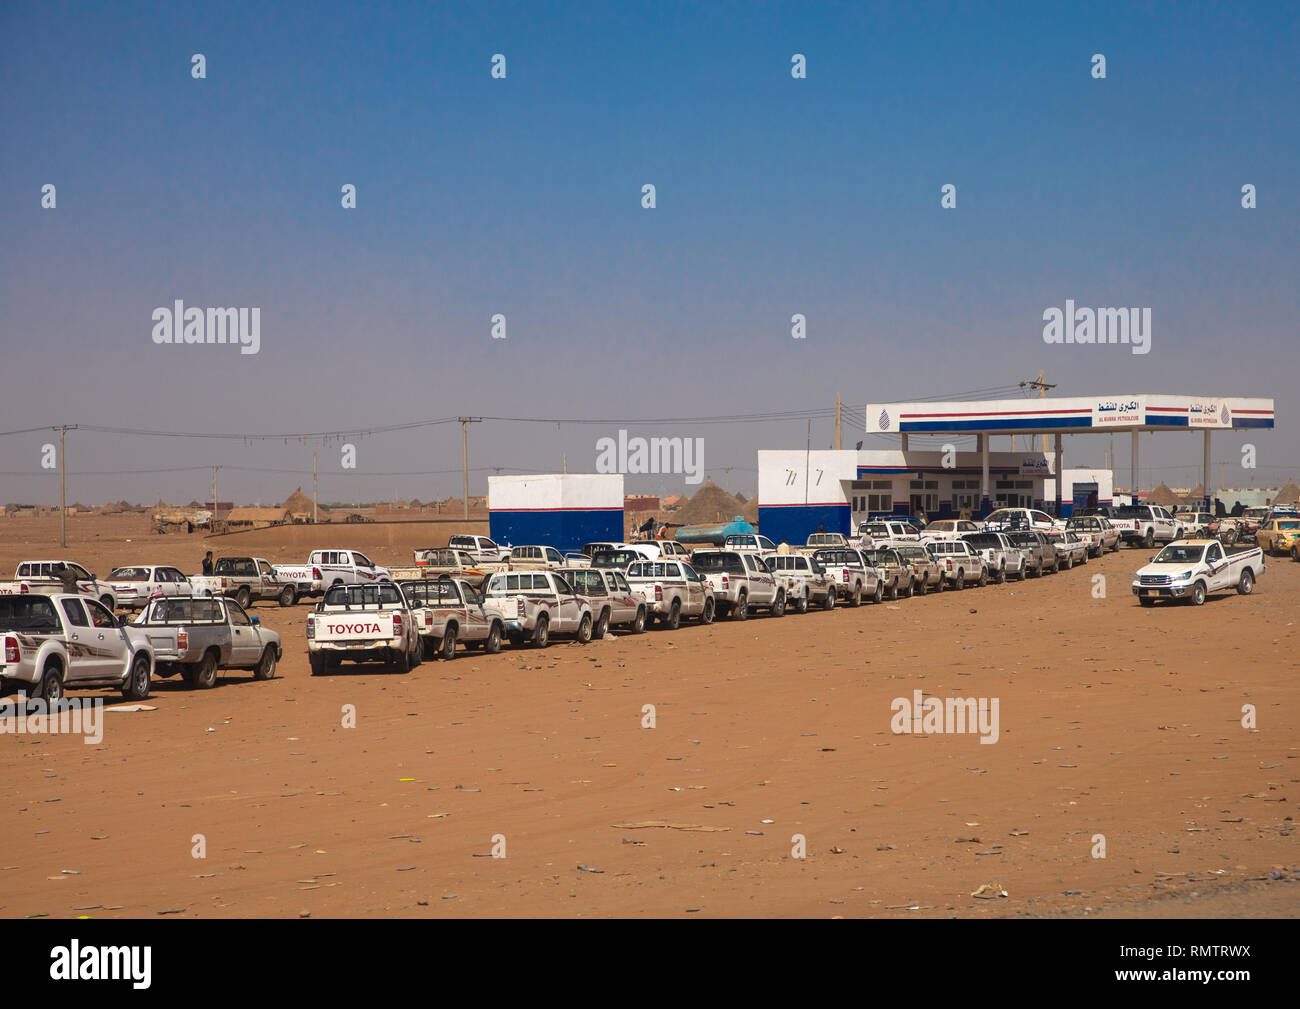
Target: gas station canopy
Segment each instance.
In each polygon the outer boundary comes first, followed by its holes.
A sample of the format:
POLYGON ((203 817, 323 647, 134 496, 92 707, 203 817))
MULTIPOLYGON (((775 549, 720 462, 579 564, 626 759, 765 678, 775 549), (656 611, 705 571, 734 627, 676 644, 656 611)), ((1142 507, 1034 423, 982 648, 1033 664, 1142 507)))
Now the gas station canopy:
POLYGON ((1176 429, 1221 430, 1274 427, 1274 403, 1273 399, 1200 396, 1126 394, 1122 395, 1034 400, 1023 399, 983 401, 868 404, 866 411, 866 431, 870 434, 898 433, 935 434, 954 432, 985 434, 1112 432, 1116 430, 1149 431, 1176 429))

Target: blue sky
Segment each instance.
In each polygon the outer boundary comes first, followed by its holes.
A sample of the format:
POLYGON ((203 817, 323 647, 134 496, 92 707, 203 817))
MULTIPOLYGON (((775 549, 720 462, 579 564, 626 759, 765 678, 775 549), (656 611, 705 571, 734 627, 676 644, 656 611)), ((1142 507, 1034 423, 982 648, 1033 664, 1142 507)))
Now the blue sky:
MULTIPOLYGON (((1297 210, 1300 7, 1282 4, 460 4, 9 4, 0 9, 0 299, 8 387, 0 402, 0 431, 63 422, 212 433, 341 430, 457 415, 634 418, 790 411, 930 395, 1011 384, 1045 370, 1059 393, 1184 392, 1278 398, 1279 429, 1256 435, 1260 470, 1226 469, 1228 484, 1275 483, 1300 472, 1300 450, 1288 403, 1297 372, 1297 210), (1152 307, 1153 351, 1043 345, 1041 312, 1069 297, 1080 304, 1152 307), (260 306, 262 352, 153 345, 151 312, 179 297, 191 306, 260 306), (808 340, 791 340, 789 317, 807 315, 808 340), (491 340, 489 318, 506 315, 508 339, 491 340), (357 210, 340 208, 342 184, 357 185, 357 210), (942 184, 957 185, 957 209, 940 209, 942 184), (57 210, 39 207, 43 184, 57 185, 57 210), (1240 208, 1244 183, 1258 187, 1258 209, 1240 208), (191 54, 207 56, 207 79, 190 77, 191 54), (794 52, 807 56, 807 80, 789 75, 794 52), (657 186, 657 209, 641 209, 642 184, 657 186), (506 80, 489 76, 492 54, 506 55, 506 80), (1090 57, 1106 55, 1107 79, 1091 78, 1090 57)), ((313 447, 322 451, 322 498, 458 494, 458 472, 423 478, 377 474, 460 468, 459 429, 445 426, 361 439, 356 476, 339 472, 337 446, 70 434, 69 468, 123 474, 72 478, 69 494, 84 501, 204 497, 206 474, 123 472, 224 463, 223 498, 277 500, 311 477, 259 470, 310 470, 313 447)), ((472 430, 474 463, 506 467, 591 469, 597 440, 619 426, 483 423, 472 430)), ((745 425, 627 424, 633 434, 704 436, 706 467, 734 466, 730 486, 753 491, 754 450, 803 445, 805 420, 745 425)), ((38 469, 42 433, 0 438, 4 500, 52 500, 58 485, 38 469)), ((1155 478, 1194 483, 1200 440, 1169 437, 1155 478)), ((1104 438, 1068 439, 1066 461, 1101 462, 1104 438)), ((681 491, 680 479, 629 478, 629 489, 681 491)), ((1234 462, 1242 436, 1221 436, 1214 457, 1234 462)), ((813 444, 830 444, 831 422, 817 417, 813 444)))

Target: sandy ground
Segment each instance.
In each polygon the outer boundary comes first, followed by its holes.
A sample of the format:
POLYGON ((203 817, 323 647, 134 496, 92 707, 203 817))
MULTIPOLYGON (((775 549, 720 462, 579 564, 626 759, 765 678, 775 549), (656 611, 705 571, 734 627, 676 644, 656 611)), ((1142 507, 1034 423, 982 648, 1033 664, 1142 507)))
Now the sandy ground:
MULTIPOLYGON (((156 679, 151 711, 108 714, 100 745, 58 735, 0 738, 0 916, 361 916, 1289 916, 1300 914, 1300 863, 1294 830, 1300 798, 1297 663, 1300 563, 1272 558, 1254 596, 1215 596, 1203 607, 1138 607, 1128 585, 1145 552, 1126 550, 1053 577, 874 606, 617 638, 424 664, 406 676, 350 664, 331 677, 309 677, 303 631, 308 606, 254 608, 286 641, 278 678, 262 684, 240 674, 203 693, 156 679), (891 702, 918 689, 937 697, 997 698, 1000 738, 990 746, 973 734, 894 735, 891 702), (1257 729, 1242 727, 1242 705, 1255 705, 1257 729), (795 834, 806 838, 806 858, 791 857, 795 834), (1106 598, 1093 598, 1095 575, 1106 576, 1106 598), (655 728, 642 728, 644 705, 655 706, 655 728), (342 727, 346 705, 356 706, 356 728, 342 727), (981 885, 1006 897, 971 898, 981 885), (192 857, 201 834, 207 857, 192 857)), ((114 563, 175 562, 192 571, 204 549, 201 537, 154 537, 120 519, 74 522, 67 554, 104 574, 114 563)), ((0 571, 26 556, 58 556, 56 525, 0 523, 0 571)), ((409 543, 375 559, 405 561, 409 543)))

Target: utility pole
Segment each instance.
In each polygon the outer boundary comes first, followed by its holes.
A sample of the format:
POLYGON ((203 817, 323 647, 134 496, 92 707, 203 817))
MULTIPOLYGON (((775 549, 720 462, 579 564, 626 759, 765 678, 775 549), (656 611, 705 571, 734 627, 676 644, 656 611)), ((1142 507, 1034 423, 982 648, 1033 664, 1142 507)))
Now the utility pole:
POLYGON ((210 522, 210 532, 216 534, 219 510, 218 508, 217 485, 217 472, 220 466, 212 466, 212 514, 210 522))
POLYGON ((468 521, 469 515, 468 470, 467 432, 469 423, 481 422, 481 418, 459 417, 458 420, 462 428, 463 483, 463 518, 468 521))
POLYGON ((837 392, 836 396, 835 433, 834 445, 837 452, 841 447, 841 394, 837 392))
POLYGON ((810 454, 811 448, 811 418, 809 418, 807 432, 806 460, 805 465, 805 506, 808 506, 809 484, 810 454))
POLYGON ((77 425, 62 425, 58 427, 60 437, 59 450, 60 482, 60 546, 66 548, 67 544, 66 533, 66 473, 65 450, 65 439, 66 431, 70 429, 76 429, 77 425))
MULTIPOLYGON (((1047 389, 1056 388, 1056 384, 1050 384, 1045 382, 1045 378, 1044 371, 1040 370, 1036 381, 1023 381, 1019 383, 1021 388, 1038 388, 1040 392, 1040 400, 1045 400, 1047 389)), ((1044 456, 1049 452, 1048 435, 1044 432, 1041 436, 1041 449, 1044 456)), ((1058 473, 1058 483, 1061 477, 1058 473)))

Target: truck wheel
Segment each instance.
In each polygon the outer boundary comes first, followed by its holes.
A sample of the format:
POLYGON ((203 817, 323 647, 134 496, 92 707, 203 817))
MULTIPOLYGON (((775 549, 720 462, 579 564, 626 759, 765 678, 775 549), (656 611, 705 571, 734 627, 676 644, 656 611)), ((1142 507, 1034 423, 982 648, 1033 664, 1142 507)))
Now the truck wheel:
MULTIPOLYGON (((1064 566, 1066 570, 1072 569, 1073 564, 1073 558, 1072 554, 1068 554, 1065 559, 1064 566)), ((1060 562, 1058 557, 1058 559, 1058 565, 1060 562)))
POLYGON ((890 587, 888 596, 891 601, 895 601, 899 599, 900 595, 900 591, 897 577, 890 587))
POLYGON ((48 705, 61 700, 64 694, 62 673, 57 666, 51 662, 46 666, 39 682, 31 692, 30 696, 32 700, 40 699, 48 705))
POLYGON ((393 671, 400 675, 403 675, 409 672, 411 667, 411 650, 404 648, 394 654, 390 662, 393 671))
POLYGON ((901 593, 904 598, 912 598, 915 593, 915 586, 913 580, 909 578, 906 586, 901 593))
POLYGON ((440 657, 446 661, 452 661, 456 656, 456 648, 457 628, 453 625, 449 625, 446 629, 442 638, 439 653, 440 657))
POLYGON ((836 604, 836 593, 833 588, 829 588, 825 599, 823 603, 823 611, 830 611, 834 609, 836 604))
POLYGON ((1140 606, 1147 607, 1155 606, 1155 599, 1147 597, 1139 597, 1140 606))
POLYGON ((959 591, 964 590, 965 584, 964 571, 960 568, 956 575, 954 583, 954 588, 959 591))
POLYGON ((1292 559, 1296 561, 1300 561, 1300 542, 1293 545, 1291 552, 1292 559))
POLYGON ((1237 592, 1242 595, 1248 595, 1253 592, 1254 582, 1253 573, 1248 569, 1243 571, 1237 588, 1237 592))
POLYGON ((268 680, 275 677, 277 660, 274 647, 267 647, 264 651, 258 664, 254 671, 254 678, 258 680, 268 680))
POLYGON ((151 659, 146 655, 141 654, 136 656, 133 660, 130 673, 122 688, 122 693, 125 699, 131 701, 143 701, 148 697, 151 684, 151 659))
POLYGON ((809 606, 809 600, 806 592, 800 599, 796 601, 795 608, 797 613, 802 614, 807 613, 809 606))
POLYGON ((293 587, 286 586, 282 591, 278 599, 280 607, 288 607, 296 604, 296 596, 293 587))
POLYGON ((770 615, 776 617, 780 617, 785 614, 786 606, 786 598, 784 590, 778 590, 776 598, 770 610, 770 615))
POLYGON ((854 607, 858 607, 861 605, 862 597, 862 587, 860 583, 855 583, 854 589, 850 599, 850 605, 854 607))
POLYGON ((699 623, 707 625, 713 622, 715 615, 715 604, 713 599, 711 598, 705 600, 699 623))
POLYGON ((883 587, 878 580, 876 586, 872 599, 874 604, 881 604, 883 597, 883 587))
POLYGON ((678 629, 680 625, 680 601, 675 599, 671 605, 669 615, 664 619, 664 623, 667 628, 674 631, 678 629))
POLYGON ((251 596, 250 591, 245 587, 241 587, 237 592, 235 598, 237 603, 243 608, 248 608, 251 596))
POLYGON ((610 610, 605 610, 595 628, 593 635, 595 639, 599 640, 604 638, 609 626, 610 616, 610 610))
POLYGON ((928 576, 913 583, 915 595, 924 596, 928 593, 928 576))
POLYGON ((742 621, 746 620, 748 615, 747 596, 742 593, 734 607, 731 614, 733 620, 742 621))
POLYGON ((1203 605, 1206 597, 1205 584, 1198 580, 1192 587, 1191 601, 1194 605, 1199 606, 1203 605))
POLYGON ((593 626, 592 619, 590 614, 585 614, 581 620, 577 633, 577 640, 582 644, 587 644, 592 640, 593 632, 593 626))
POLYGON ((499 624, 494 623, 491 627, 488 635, 484 643, 484 649, 487 654, 498 654, 501 649, 501 629, 499 624))
POLYGON ((1144 549, 1149 550, 1153 548, 1155 542, 1153 529, 1148 528, 1143 538, 1142 543, 1144 549))
POLYGON ((638 607, 636 616, 631 626, 632 633, 637 634, 644 633, 646 626, 646 609, 642 606, 638 607))
POLYGON ((985 587, 988 582, 988 573, 986 567, 982 567, 979 579, 977 583, 978 587, 985 587))
POLYGON ((549 643, 549 621, 545 614, 539 616, 531 639, 533 646, 539 648, 546 648, 549 643))
POLYGON ((199 689, 210 689, 216 684, 218 671, 218 654, 212 650, 205 652, 202 658, 196 665, 194 671, 193 686, 199 689))
POLYGON ((996 579, 997 584, 1004 584, 1008 581, 1008 576, 1004 565, 999 570, 996 579))

